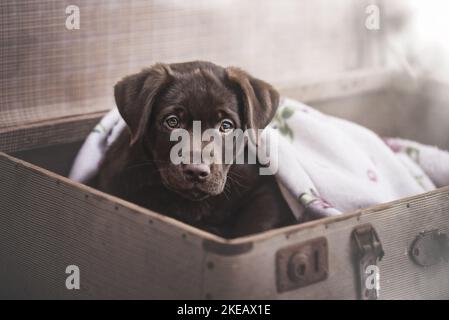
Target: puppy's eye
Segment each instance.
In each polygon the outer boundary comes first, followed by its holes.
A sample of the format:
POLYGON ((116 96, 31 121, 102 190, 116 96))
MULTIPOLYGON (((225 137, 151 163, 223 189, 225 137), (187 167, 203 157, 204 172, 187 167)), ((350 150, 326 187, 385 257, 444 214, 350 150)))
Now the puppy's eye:
POLYGON ((179 119, 178 117, 174 115, 171 115, 165 118, 165 124, 168 128, 172 129, 179 128, 179 119))
POLYGON ((227 119, 225 119, 221 122, 219 130, 224 133, 232 131, 234 128, 234 124, 231 120, 227 119))

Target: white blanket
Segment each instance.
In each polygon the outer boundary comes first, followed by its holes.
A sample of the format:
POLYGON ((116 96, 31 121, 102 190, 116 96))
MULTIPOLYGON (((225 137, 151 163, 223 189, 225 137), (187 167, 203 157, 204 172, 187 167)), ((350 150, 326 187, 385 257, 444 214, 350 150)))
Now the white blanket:
MULTIPOLYGON (((278 142, 278 160, 276 176, 282 190, 299 221, 308 220, 335 215, 421 193, 449 184, 449 153, 436 148, 401 139, 383 139, 371 131, 352 122, 326 115, 308 106, 290 99, 283 99, 276 115, 266 132, 270 135, 275 135, 278 142), (299 204, 295 210, 292 205, 292 198, 299 204)), ((107 149, 126 126, 116 109, 112 109, 99 123, 88 137, 76 158, 69 177, 83 183, 95 175, 107 149)))
POLYGON ((349 121, 326 115, 308 106, 290 99, 284 99, 269 129, 270 133, 278 136, 279 146, 279 161, 277 174, 278 180, 302 205, 307 210, 300 212, 306 220, 329 216, 370 206, 429 191, 442 186, 449 185, 449 153, 433 147, 402 139, 382 138, 368 129, 349 121))

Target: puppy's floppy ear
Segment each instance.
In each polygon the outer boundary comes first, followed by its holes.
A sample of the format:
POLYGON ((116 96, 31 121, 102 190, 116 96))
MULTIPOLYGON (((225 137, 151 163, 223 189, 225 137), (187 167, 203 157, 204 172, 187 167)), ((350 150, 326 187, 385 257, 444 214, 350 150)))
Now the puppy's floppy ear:
POLYGON ((144 70, 137 74, 131 75, 126 77, 117 83, 114 87, 114 93, 116 104, 121 115, 127 124, 131 132, 131 145, 135 144, 143 135, 148 124, 152 108, 155 102, 156 97, 169 82, 171 77, 171 71, 168 65, 157 64, 152 67, 144 70))
POLYGON ((226 68, 226 72, 228 79, 239 87, 242 95, 244 107, 243 114, 246 127, 245 129, 261 129, 265 128, 274 116, 279 104, 279 93, 269 84, 261 80, 255 78, 239 68, 231 67, 226 68))

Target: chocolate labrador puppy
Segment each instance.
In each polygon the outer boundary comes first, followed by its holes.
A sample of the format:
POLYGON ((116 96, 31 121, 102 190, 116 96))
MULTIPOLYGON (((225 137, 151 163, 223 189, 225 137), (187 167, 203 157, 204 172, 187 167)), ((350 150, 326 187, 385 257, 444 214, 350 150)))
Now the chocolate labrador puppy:
MULTIPOLYGON (((109 149, 93 184, 99 189, 160 213, 167 215, 224 237, 237 237, 287 225, 295 222, 294 216, 285 202, 273 175, 259 175, 259 164, 237 164, 202 162, 174 164, 169 154, 177 141, 171 141, 170 136, 173 130, 181 128, 192 134, 193 121, 200 121, 201 130, 215 129, 222 137, 237 129, 263 129, 275 114, 279 101, 279 95, 272 86, 234 67, 224 68, 208 62, 197 61, 167 65, 158 64, 137 74, 126 77, 115 85, 115 99, 118 108, 129 129, 122 133, 109 149)), ((200 152, 193 147, 191 153, 200 152)))

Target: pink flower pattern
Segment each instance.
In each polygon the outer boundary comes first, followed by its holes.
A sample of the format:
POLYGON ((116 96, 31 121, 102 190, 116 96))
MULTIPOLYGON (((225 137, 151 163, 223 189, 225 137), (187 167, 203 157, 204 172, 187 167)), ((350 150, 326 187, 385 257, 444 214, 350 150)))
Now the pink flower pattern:
POLYGON ((370 169, 367 170, 367 175, 369 179, 370 180, 374 182, 377 182, 378 181, 378 177, 376 172, 374 170, 370 169))
POLYGON ((383 138, 383 140, 388 147, 395 153, 398 153, 402 151, 403 148, 404 147, 399 144, 395 142, 390 139, 386 138, 383 138))

